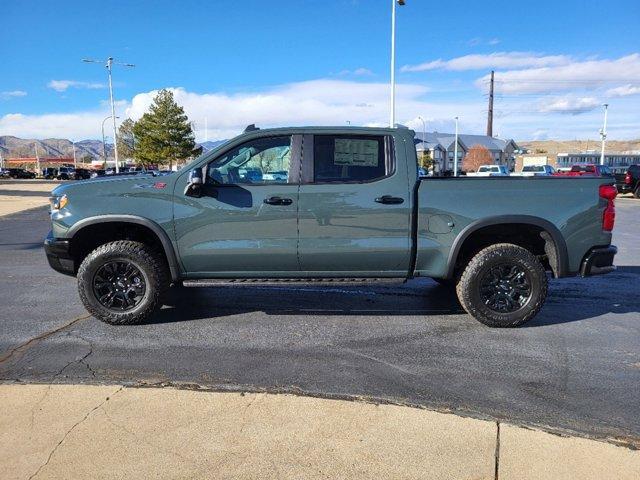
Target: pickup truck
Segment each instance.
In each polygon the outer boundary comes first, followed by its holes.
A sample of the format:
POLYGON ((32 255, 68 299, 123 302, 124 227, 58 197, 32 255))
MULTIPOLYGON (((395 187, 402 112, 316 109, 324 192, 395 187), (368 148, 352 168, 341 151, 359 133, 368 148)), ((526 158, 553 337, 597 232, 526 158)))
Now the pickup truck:
POLYGON ((509 176, 509 172, 506 166, 500 165, 484 165, 480 166, 477 172, 471 172, 467 173, 467 176, 474 177, 474 176, 478 177, 501 176, 509 176))
POLYGON ((97 318, 111 324, 144 323, 161 304, 168 287, 179 288, 184 280, 209 279, 302 280, 432 277, 447 288, 455 288, 462 307, 480 322, 493 327, 515 327, 531 319, 540 311, 547 293, 548 271, 554 277, 601 274, 612 271, 616 247, 611 245, 616 190, 610 179, 543 177, 485 178, 419 177, 413 131, 404 128, 309 127, 260 130, 253 128, 191 162, 187 167, 164 177, 116 176, 57 186, 51 197, 52 230, 44 242, 48 262, 56 271, 77 276, 79 295, 86 309, 97 318), (286 172, 286 176, 268 178, 240 175, 240 171, 286 172))
POLYGON ((631 165, 625 173, 615 175, 617 188, 619 193, 633 193, 635 198, 640 198, 640 165, 631 165))
POLYGON ((526 177, 531 176, 547 176, 555 174, 555 170, 553 166, 544 164, 545 165, 530 165, 524 166, 521 172, 515 173, 511 175, 515 176, 522 176, 526 177))
POLYGON ((598 177, 607 176, 612 177, 613 175, 611 170, 608 166, 604 165, 588 164, 576 164, 571 167, 570 170, 566 171, 559 170, 553 175, 560 176, 579 177, 588 176, 586 177, 593 176, 598 177))

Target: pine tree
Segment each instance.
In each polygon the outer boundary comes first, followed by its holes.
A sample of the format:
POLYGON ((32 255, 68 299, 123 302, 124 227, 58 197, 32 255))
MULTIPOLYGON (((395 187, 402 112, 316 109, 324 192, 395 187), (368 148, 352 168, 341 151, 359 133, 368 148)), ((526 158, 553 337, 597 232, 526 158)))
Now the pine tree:
POLYGON ((147 165, 152 163, 161 164, 169 163, 169 168, 173 167, 174 162, 198 155, 202 149, 196 145, 193 130, 182 107, 177 104, 171 91, 164 89, 158 92, 149 110, 134 124, 133 131, 136 142, 134 157, 140 164, 147 165))
POLYGON ((134 124, 133 120, 128 118, 122 122, 118 129, 118 140, 117 138, 119 155, 122 158, 135 158, 135 137, 133 132, 134 124))

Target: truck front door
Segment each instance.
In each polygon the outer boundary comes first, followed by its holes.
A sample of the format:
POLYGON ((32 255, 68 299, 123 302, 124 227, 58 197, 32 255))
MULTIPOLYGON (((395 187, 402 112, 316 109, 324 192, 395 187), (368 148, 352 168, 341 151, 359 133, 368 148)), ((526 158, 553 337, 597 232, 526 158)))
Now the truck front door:
POLYGON ((320 134, 304 135, 303 148, 302 180, 299 196, 299 255, 301 270, 311 276, 405 276, 409 268, 410 240, 411 188, 416 180, 409 182, 403 141, 396 145, 392 135, 369 135, 320 134))
POLYGON ((183 180, 176 185, 174 213, 176 238, 182 264, 188 274, 198 277, 287 275, 297 273, 299 269, 297 257, 297 220, 301 135, 281 135, 255 138, 224 152, 204 166, 204 180, 200 198, 181 194, 187 183, 183 180))

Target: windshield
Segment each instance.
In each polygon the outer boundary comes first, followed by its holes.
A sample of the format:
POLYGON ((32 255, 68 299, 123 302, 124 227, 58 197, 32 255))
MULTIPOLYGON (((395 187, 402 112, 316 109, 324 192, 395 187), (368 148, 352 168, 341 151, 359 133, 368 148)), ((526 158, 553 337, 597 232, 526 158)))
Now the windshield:
POLYGON ((542 166, 526 166, 523 168, 523 172, 539 172, 544 171, 544 167, 542 166))

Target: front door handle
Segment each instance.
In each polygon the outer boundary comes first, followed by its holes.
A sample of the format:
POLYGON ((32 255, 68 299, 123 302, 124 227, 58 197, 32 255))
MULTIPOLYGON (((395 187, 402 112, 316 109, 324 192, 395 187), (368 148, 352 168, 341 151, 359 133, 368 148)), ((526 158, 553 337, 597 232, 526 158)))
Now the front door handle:
POLYGON ((266 204, 273 205, 291 205, 293 202, 293 200, 289 198, 283 198, 276 196, 272 196, 274 197, 269 197, 264 199, 264 203, 266 204))
POLYGON ((375 198, 375 202, 385 204, 402 204, 404 201, 404 199, 399 197, 394 197, 390 195, 383 195, 385 196, 375 198))

